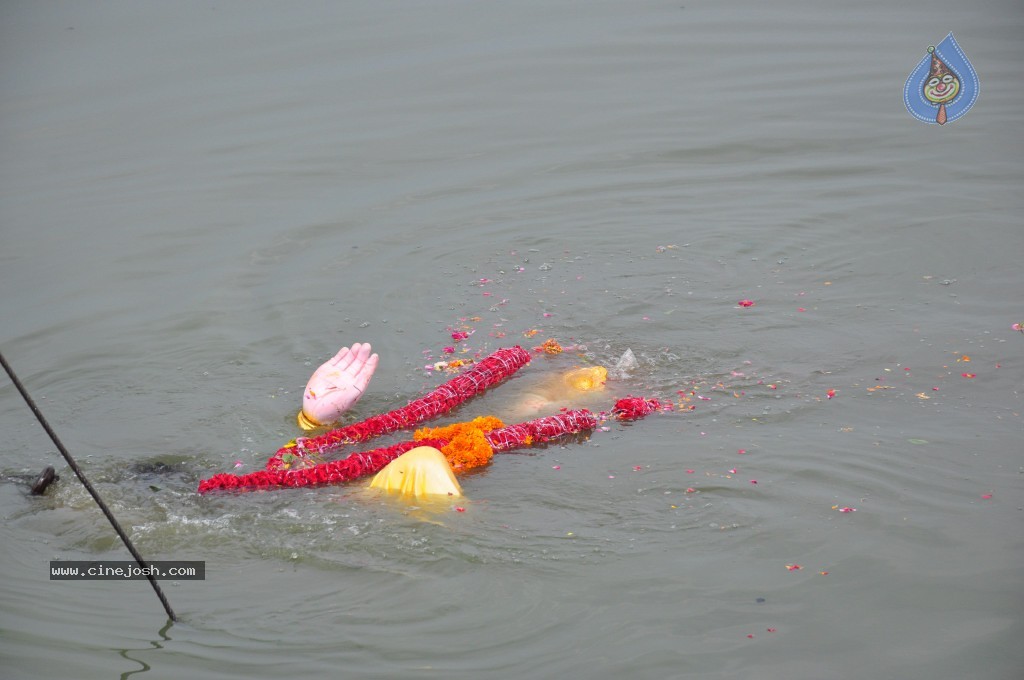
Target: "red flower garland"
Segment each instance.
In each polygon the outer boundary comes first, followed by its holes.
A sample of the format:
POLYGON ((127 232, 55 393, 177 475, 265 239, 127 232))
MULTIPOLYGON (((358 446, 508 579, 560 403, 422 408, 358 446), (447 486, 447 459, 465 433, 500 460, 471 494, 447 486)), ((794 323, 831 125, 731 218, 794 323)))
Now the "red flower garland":
POLYGON ((495 452, 503 452, 535 443, 544 442, 565 434, 573 434, 596 428, 599 419, 587 409, 581 409, 501 428, 487 433, 486 437, 495 452))
POLYGON ((286 471, 289 466, 285 462, 285 455, 290 460, 296 457, 301 457, 310 452, 320 454, 333 451, 345 445, 364 441, 380 435, 411 427, 449 411, 475 395, 508 378, 530 361, 531 357, 527 351, 518 346, 500 349, 478 363, 471 369, 459 375, 420 398, 411 402, 405 406, 323 434, 312 438, 299 438, 294 445, 282 447, 268 461, 265 467, 266 471, 286 471))
MULTIPOLYGON (((379 471, 398 456, 418 446, 431 446, 440 449, 449 443, 445 439, 429 439, 405 442, 364 452, 353 453, 345 459, 308 466, 293 467, 284 461, 284 456, 301 457, 310 452, 325 453, 345 445, 406 428, 450 410, 468 399, 510 376, 530 360, 529 354, 519 346, 499 350, 479 363, 473 368, 406 406, 324 434, 314 438, 297 440, 295 444, 283 447, 269 460, 264 470, 242 475, 222 473, 200 482, 198 491, 267 489, 277 487, 303 487, 347 482, 379 471)), ((484 435, 495 453, 550 440, 563 435, 592 430, 598 425, 598 418, 587 409, 567 412, 493 430, 484 435)), ((636 420, 664 407, 658 400, 628 397, 617 401, 612 413, 619 420, 636 420)))
MULTIPOLYGON (((398 456, 418 446, 432 446, 441 450, 448 442, 440 439, 426 439, 402 443, 365 452, 354 453, 342 460, 323 463, 309 467, 274 471, 264 470, 242 475, 222 473, 200 482, 199 493, 217 490, 249 490, 276 487, 301 487, 343 483, 378 472, 398 456)), ((599 423, 597 417, 586 409, 567 412, 491 431, 485 435, 495 452, 503 452, 540 442, 545 442, 562 435, 591 430, 599 423)))
POLYGON ((657 410, 665 408, 658 400, 653 398, 647 399, 636 397, 628 396, 617 401, 612 412, 618 420, 630 421, 639 419, 657 410))
POLYGON ((447 443, 442 440, 426 440, 403 443, 366 452, 354 453, 344 459, 321 464, 310 467, 275 471, 263 470, 243 475, 221 473, 200 482, 198 489, 200 494, 210 491, 236 489, 244 491, 277 487, 302 487, 326 484, 339 484, 378 472, 394 459, 411 449, 421 446, 433 446, 437 449, 447 443))

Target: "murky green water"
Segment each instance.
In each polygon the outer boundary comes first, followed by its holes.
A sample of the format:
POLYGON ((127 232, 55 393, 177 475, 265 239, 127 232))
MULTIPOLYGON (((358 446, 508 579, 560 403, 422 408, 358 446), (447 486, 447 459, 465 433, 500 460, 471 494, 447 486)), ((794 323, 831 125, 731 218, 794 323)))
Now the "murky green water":
POLYGON ((1021 123, 1024 13, 1015 2, 787 3, 350 3, 334 5, 6 3, 0 10, 0 348, 141 550, 151 560, 206 560, 205 582, 162 582, 180 621, 170 627, 147 582, 49 582, 49 559, 126 559, 126 552, 9 383, 0 384, 1 655, 5 677, 700 678, 1016 678, 1022 665, 1022 384, 1024 353, 1021 259, 1024 249, 1021 123), (676 411, 595 432, 589 440, 499 456, 488 469, 464 478, 465 512, 408 508, 352 486, 198 497, 197 481, 220 471, 252 471, 296 432, 293 420, 308 373, 342 345, 369 340, 383 360, 358 418, 395 408, 446 379, 423 369, 451 343, 451 329, 471 330, 466 355, 553 338, 586 346, 585 356, 537 357, 519 376, 464 406, 454 417, 508 416, 530 386, 582 360, 610 364, 629 347, 640 365, 609 386, 608 400, 630 393, 674 401, 676 411), (941 128, 914 121, 901 104, 903 82, 929 46, 953 30, 981 77, 981 99, 968 115, 941 128), (62 480, 40 499, 11 478, 56 464, 62 480))

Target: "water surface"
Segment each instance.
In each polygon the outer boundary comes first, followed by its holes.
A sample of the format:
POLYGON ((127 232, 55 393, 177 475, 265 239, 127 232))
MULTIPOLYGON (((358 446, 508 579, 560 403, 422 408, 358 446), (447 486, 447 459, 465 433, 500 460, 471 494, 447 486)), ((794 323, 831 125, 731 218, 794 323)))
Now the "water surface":
POLYGON ((419 3, 269 4, 7 3, 0 11, 0 348, 147 558, 206 560, 207 581, 163 584, 181 621, 170 626, 146 582, 49 582, 49 559, 126 559, 125 551, 10 384, 0 385, 3 571, 0 648, 7 677, 176 677, 540 678, 1016 678, 1022 663, 1022 336, 1009 328, 1022 319, 1022 11, 1012 2, 786 3, 419 3), (465 512, 411 509, 352 486, 198 497, 197 480, 227 470, 252 471, 296 432, 294 417, 308 373, 344 344, 371 341, 382 364, 354 419, 397 407, 446 379, 423 368, 440 358, 453 330, 471 330, 463 357, 551 338, 587 346, 581 356, 537 357, 521 375, 462 408, 452 419, 508 414, 533 383, 583 361, 610 364, 630 347, 640 365, 608 388, 608 400, 632 392, 673 402, 676 411, 497 460, 464 480, 465 512), (902 84, 927 49, 952 30, 979 73, 982 95, 970 114, 941 128, 919 123, 902 108, 902 84), (63 479, 42 499, 11 479, 56 464, 63 479))

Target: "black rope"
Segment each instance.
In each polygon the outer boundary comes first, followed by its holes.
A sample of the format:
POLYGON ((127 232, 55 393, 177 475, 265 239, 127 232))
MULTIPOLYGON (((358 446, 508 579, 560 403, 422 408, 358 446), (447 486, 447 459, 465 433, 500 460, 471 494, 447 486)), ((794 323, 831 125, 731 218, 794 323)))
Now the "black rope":
POLYGON ((40 424, 50 437, 68 464, 103 512, 128 550, 139 565, 145 570, 147 577, 172 622, 178 620, 151 570, 147 568, 148 564, 137 550, 112 513, 110 509, 90 483, 74 459, 64 446, 36 404, 26 390, 0 351, 0 361, 13 383, 35 415, 40 424))

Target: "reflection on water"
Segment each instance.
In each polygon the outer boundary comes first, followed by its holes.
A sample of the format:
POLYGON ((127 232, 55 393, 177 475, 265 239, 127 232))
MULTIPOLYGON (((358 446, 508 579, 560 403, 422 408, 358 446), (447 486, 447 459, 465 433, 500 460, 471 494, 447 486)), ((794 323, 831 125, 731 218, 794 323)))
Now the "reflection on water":
POLYGON ((161 640, 156 640, 150 641, 151 648, 133 649, 125 649, 119 650, 119 654, 125 659, 139 664, 140 668, 136 670, 128 671, 121 674, 121 680, 125 680, 133 675, 150 671, 152 666, 142 660, 134 658, 129 654, 155 649, 159 650, 164 649, 164 642, 168 642, 172 639, 169 635, 169 631, 174 625, 172 621, 168 620, 167 624, 157 632, 161 640))

